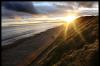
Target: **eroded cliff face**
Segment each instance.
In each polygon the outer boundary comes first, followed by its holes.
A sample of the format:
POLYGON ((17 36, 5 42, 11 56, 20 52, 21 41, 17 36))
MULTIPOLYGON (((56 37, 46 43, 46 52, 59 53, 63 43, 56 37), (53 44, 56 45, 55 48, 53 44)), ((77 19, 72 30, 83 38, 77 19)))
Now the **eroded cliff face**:
POLYGON ((65 37, 63 33, 61 33, 61 34, 58 38, 50 48, 47 48, 47 51, 44 53, 31 64, 31 66, 33 65, 36 66, 34 65, 39 66, 37 65, 42 66, 99 66, 99 48, 98 29, 99 25, 98 27, 98 17, 96 16, 83 16, 85 17, 81 17, 75 20, 75 23, 78 31, 79 29, 80 33, 80 34, 76 32, 72 26, 69 26, 69 30, 67 30, 66 40, 64 40, 62 36, 64 36, 65 37), (81 33, 81 37, 80 35, 81 33))

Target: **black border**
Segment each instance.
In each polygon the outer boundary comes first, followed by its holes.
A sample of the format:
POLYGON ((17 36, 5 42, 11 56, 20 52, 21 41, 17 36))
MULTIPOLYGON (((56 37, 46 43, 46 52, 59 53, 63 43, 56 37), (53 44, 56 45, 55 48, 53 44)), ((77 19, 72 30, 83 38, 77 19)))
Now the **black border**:
MULTIPOLYGON (((84 1, 84 2, 87 2, 87 1, 98 1, 99 4, 99 0, 42 0, 42 1, 41 0, 1 0, 1 4, 2 4, 2 1, 15 1, 16 2, 16 1, 40 1, 43 2, 43 1, 48 1, 48 2, 51 2, 52 1, 53 2, 59 1, 62 2, 62 1, 84 1)), ((98 31, 99 31, 99 34, 100 34, 100 22, 99 22, 99 30, 98 31)), ((99 41, 100 41, 100 35, 99 35, 99 41)), ((2 26, 2 22, 0 24, 2 26)), ((0 36, 2 36, 2 34, 0 34, 0 36)), ((0 48, 2 53, 2 49, 0 48)), ((2 30, 2 27, 1 27, 1 30, 2 30)), ((1 20, 3 19, 1 18, 1 20)), ((2 61, 2 58, 1 61, 2 61)), ((0 39, 1 40, 1 38, 0 39)), ((99 13, 100 14, 100 13, 99 13)), ((1 16, 2 17, 2 16, 1 16)), ((100 43, 100 42, 99 43, 100 43)), ((1 54, 0 54, 1 55, 1 54)), ((1 58, 1 57, 0 58, 1 58)), ((2 65, 1 66, 2 66, 2 65)))

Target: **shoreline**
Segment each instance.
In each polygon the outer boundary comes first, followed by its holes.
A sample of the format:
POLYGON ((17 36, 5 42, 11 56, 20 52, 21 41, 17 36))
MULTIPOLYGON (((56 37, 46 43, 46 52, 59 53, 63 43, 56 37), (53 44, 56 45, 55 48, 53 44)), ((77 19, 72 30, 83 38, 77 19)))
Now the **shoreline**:
POLYGON ((26 65, 31 62, 34 60, 32 59, 34 59, 43 51, 55 41, 59 35, 60 34, 64 31, 61 29, 65 26, 62 25, 55 28, 49 29, 47 31, 43 32, 40 33, 35 35, 35 36, 30 37, 17 41, 13 44, 9 46, 6 46, 2 48, 2 62, 3 66, 8 66, 6 65, 10 66, 19 65, 17 66, 22 65, 20 66, 26 65), (17 57, 19 58, 16 58, 17 57))
POLYGON ((23 26, 21 27, 21 25, 18 25, 18 26, 14 26, 13 25, 12 26, 5 29, 2 28, 2 46, 6 45, 11 44, 17 40, 19 40, 24 38, 26 38, 37 34, 46 31, 46 30, 51 29, 57 27, 57 26, 61 26, 63 23, 54 23, 54 26, 53 23, 50 23, 50 26, 48 22, 47 24, 42 23, 42 24, 37 24, 37 25, 31 24, 31 25, 26 25, 26 26, 23 26), (37 26, 40 26, 39 28, 37 26), (20 30, 21 28, 22 30, 20 30), (23 30, 24 28, 25 30, 23 30), (10 31, 8 31, 9 29, 10 31), (11 28, 13 28, 11 29, 11 28), (47 25, 47 26, 46 25, 47 25), (45 26, 46 26, 46 27, 45 26), (26 28, 27 27, 27 28, 26 28), (17 28, 17 29, 16 29, 17 28), (30 28, 30 29, 29 28, 30 28), (14 30, 14 31, 13 31, 14 30))
POLYGON ((8 49, 14 47, 15 47, 20 44, 21 41, 21 43, 25 40, 27 40, 31 38, 34 38, 42 34, 43 33, 47 32, 53 29, 55 29, 61 26, 64 26, 62 25, 58 26, 57 26, 46 30, 39 33, 37 33, 31 36, 19 39, 7 45, 2 46, 2 49, 8 49))
POLYGON ((34 36, 43 32, 46 32, 47 30, 55 28, 59 26, 63 25, 63 23, 60 25, 56 25, 58 26, 51 27, 47 29, 45 29, 41 31, 34 32, 32 33, 33 32, 25 34, 17 36, 14 38, 12 38, 2 41, 2 47, 5 46, 7 46, 16 42, 17 41, 21 40, 25 38, 27 38, 33 36, 34 36))

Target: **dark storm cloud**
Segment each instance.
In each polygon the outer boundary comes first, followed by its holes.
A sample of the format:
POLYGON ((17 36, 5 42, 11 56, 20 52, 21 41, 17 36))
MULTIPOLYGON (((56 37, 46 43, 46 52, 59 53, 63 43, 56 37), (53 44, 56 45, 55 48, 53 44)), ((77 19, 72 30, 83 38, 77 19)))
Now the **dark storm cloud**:
POLYGON ((13 18, 15 16, 25 16, 23 15, 27 16, 31 16, 31 14, 23 12, 20 12, 12 10, 7 9, 4 7, 2 7, 2 15, 3 17, 7 17, 11 18, 12 17, 13 18))
POLYGON ((31 14, 36 13, 36 11, 32 3, 33 2, 16 2, 18 1, 14 2, 10 1, 8 2, 2 2, 2 6, 6 8, 7 9, 17 11, 24 12, 31 13, 33 13, 31 14))

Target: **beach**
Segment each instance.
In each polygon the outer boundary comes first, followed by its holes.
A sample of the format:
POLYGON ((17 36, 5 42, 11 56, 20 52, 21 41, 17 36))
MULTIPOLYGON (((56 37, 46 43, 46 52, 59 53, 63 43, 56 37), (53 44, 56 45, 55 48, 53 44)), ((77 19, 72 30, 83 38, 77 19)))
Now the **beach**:
POLYGON ((80 33, 76 31, 73 27, 74 26, 69 26, 69 29, 66 29, 66 25, 68 24, 64 23, 64 24, 47 30, 30 37, 25 38, 20 40, 18 40, 11 44, 7 45, 6 44, 3 48, 2 46, 2 65, 5 66, 47 66, 58 65, 58 66, 62 65, 66 65, 70 64, 72 66, 78 66, 87 65, 91 64, 94 65, 90 62, 92 62, 96 61, 96 64, 98 64, 98 50, 99 46, 98 39, 98 17, 96 16, 89 16, 87 17, 82 17, 75 20, 76 27, 78 27, 77 30, 80 30, 80 33), (78 59, 81 58, 80 60, 78 59), (94 59, 96 60, 93 60, 94 59), (67 62, 69 63, 66 63, 67 62))

